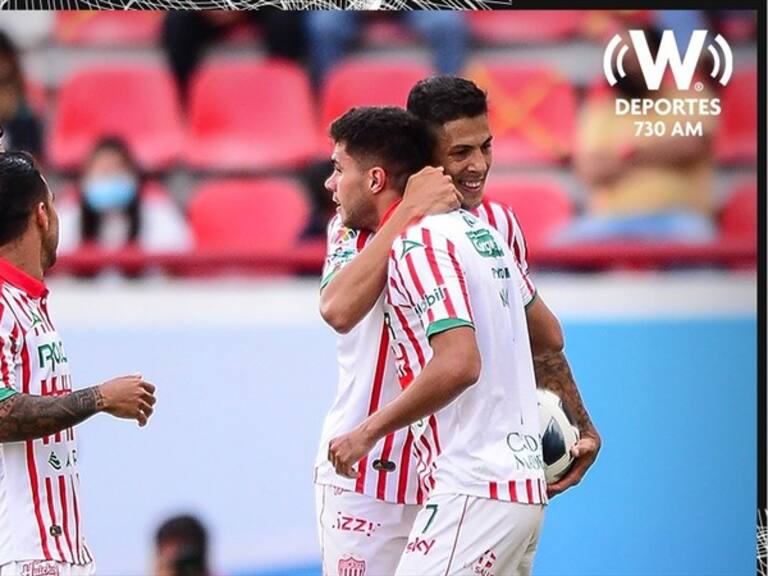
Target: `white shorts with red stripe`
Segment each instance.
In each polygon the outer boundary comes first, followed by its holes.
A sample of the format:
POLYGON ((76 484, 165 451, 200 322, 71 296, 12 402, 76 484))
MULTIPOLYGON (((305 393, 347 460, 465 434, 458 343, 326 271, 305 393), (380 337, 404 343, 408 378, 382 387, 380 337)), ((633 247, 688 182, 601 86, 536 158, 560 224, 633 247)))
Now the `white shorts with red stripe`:
POLYGON ((318 525, 321 547, 323 576, 389 576, 393 574, 407 543, 409 534, 421 506, 400 504, 378 500, 369 496, 327 485, 316 485, 316 500, 318 525))
POLYGON ((544 506, 540 504, 526 504, 465 495, 442 494, 429 497, 415 521, 405 550, 395 572, 396 576, 526 576, 530 575, 544 513, 544 506))
POLYGON ((0 566, 0 576, 93 576, 95 573, 95 562, 84 565, 76 565, 54 561, 38 560, 27 560, 29 561, 12 562, 0 566))

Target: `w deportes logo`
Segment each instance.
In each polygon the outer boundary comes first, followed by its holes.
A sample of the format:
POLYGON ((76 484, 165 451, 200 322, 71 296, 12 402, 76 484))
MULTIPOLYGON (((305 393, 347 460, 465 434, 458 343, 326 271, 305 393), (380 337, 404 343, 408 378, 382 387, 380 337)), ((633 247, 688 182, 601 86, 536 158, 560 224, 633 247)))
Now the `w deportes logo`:
MULTIPOLYGON (((704 97, 705 86, 701 81, 694 82, 695 75, 705 54, 704 50, 708 34, 707 30, 694 30, 685 52, 681 55, 673 31, 665 30, 661 37, 657 54, 653 55, 643 30, 629 30, 629 39, 647 90, 647 97, 638 98, 616 97, 615 102, 615 115, 620 116, 647 117, 652 115, 654 120, 635 120, 635 137, 690 136, 704 137, 702 117, 721 115, 720 98, 704 97), (678 94, 668 98, 668 91, 662 89, 662 83, 667 71, 671 72, 678 94), (672 117, 670 123, 664 120, 668 115, 672 117)), ((607 45, 603 57, 603 70, 609 85, 614 86, 627 76, 625 68, 625 58, 631 46, 617 33, 607 45)), ((729 45, 719 33, 707 46, 707 51, 711 57, 712 68, 710 72, 711 77, 724 86, 729 82, 733 71, 733 55, 729 45)))
MULTIPOLYGON (((644 77, 647 88, 652 91, 659 90, 666 69, 671 70, 678 90, 689 90, 691 85, 696 68, 701 58, 707 35, 707 30, 694 30, 684 56, 680 56, 673 30, 667 30, 663 32, 658 52, 654 60, 644 33, 640 30, 630 30, 629 35, 644 77)), ((713 63, 710 76, 724 86, 729 82, 733 71, 733 55, 729 45, 719 33, 707 47, 713 63)), ((613 87, 618 81, 613 70, 614 59, 619 77, 625 77, 624 60, 629 48, 620 35, 616 33, 607 46, 603 58, 603 69, 609 84, 613 87), (617 54, 616 49, 621 46, 617 54)))

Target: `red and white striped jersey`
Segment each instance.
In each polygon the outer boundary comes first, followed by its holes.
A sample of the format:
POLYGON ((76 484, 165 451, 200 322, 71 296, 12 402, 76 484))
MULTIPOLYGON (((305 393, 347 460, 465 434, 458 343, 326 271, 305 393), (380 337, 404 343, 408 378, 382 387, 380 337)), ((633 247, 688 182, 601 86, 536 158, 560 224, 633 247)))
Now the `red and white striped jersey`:
MULTIPOLYGON (((71 428, 40 439, 0 444, 0 566, 10 562, 40 559, 79 565, 92 563, 93 557, 85 542, 81 522, 79 481, 75 432, 71 428)), ((0 258, 0 402, 17 393, 47 396, 67 395, 72 391, 72 384, 67 358, 60 339, 51 321, 47 307, 47 289, 43 284, 0 258)))
MULTIPOLYGON (((325 420, 315 466, 315 483, 325 485, 330 485, 354 491, 383 501, 406 504, 422 504, 423 497, 410 447, 413 440, 413 434, 409 429, 400 430, 380 440, 358 466, 361 475, 356 479, 349 479, 338 475, 328 460, 328 446, 331 439, 352 430, 368 416, 393 399, 400 391, 389 349, 389 334, 384 324, 383 292, 375 305, 350 333, 339 335, 337 341, 339 376, 336 396, 325 420)), ((328 249, 320 288, 327 284, 336 272, 358 255, 372 238, 372 233, 344 228, 337 214, 331 221, 328 228, 328 249)))
POLYGON ((523 268, 508 245, 509 239, 468 211, 460 210, 449 214, 426 217, 406 230, 393 245, 390 256, 385 317, 394 347, 399 378, 403 387, 407 387, 431 359, 430 336, 460 326, 474 326, 482 361, 482 370, 478 382, 443 409, 411 427, 418 437, 413 444, 420 458, 424 488, 432 494, 462 494, 528 503, 546 503, 546 484, 544 478, 534 374, 525 311, 525 297, 533 291, 527 284, 523 268))

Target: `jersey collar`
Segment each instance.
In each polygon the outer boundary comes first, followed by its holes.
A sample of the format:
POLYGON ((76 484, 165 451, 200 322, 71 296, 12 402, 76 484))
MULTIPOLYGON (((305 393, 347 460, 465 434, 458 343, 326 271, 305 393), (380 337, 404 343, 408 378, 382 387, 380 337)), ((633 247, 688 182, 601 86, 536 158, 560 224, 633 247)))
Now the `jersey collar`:
POLYGON ((0 258, 0 279, 9 283, 25 291, 31 298, 36 299, 40 298, 48 294, 48 290, 44 283, 29 275, 13 265, 5 259, 0 258))
POLYGON ((402 203, 402 197, 393 203, 385 212, 381 218, 378 228, 382 227, 392 215, 397 207, 402 203))

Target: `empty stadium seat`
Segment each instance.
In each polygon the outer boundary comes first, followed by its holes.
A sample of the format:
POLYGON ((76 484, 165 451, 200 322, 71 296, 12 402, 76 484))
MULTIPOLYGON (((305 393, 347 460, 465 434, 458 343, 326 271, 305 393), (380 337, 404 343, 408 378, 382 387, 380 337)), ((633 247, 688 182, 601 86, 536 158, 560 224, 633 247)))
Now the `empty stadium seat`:
POLYGON ((309 208, 303 189, 292 180, 279 178, 237 179, 210 181, 201 185, 191 200, 188 207, 189 220, 198 248, 207 249, 243 251, 265 251, 288 250, 296 244, 308 218, 309 208))
POLYGON ((472 36, 479 41, 486 43, 525 43, 552 42, 570 38, 578 32, 586 13, 582 10, 500 10, 496 11, 469 11, 467 15, 472 36))
POLYGON ((240 171, 259 171, 300 166, 316 154, 318 145, 316 122, 312 105, 309 82, 303 70, 294 64, 275 60, 268 60, 257 63, 223 62, 210 64, 202 69, 192 81, 189 109, 189 136, 184 157, 190 166, 199 169, 240 171))
POLYGON ((153 44, 158 41, 164 13, 156 11, 130 10, 100 10, 98 11, 62 11, 56 13, 56 18, 54 36, 57 43, 68 45, 122 45, 153 44))
POLYGON ((730 81, 722 90, 721 105, 722 112, 719 127, 715 143, 715 154, 719 161, 731 163, 740 162, 755 163, 757 154, 757 72, 755 68, 735 71, 730 81))
POLYGON ((557 230, 570 221, 574 214, 573 202, 568 193, 557 181, 549 179, 535 179, 528 177, 506 177, 498 178, 492 177, 487 184, 487 197, 512 208, 521 226, 528 245, 533 249, 547 244, 557 230))
POLYGON ((175 86, 169 73, 162 67, 116 66, 90 68, 75 74, 62 85, 49 141, 49 158, 56 167, 64 170, 77 168, 84 160, 97 140, 106 135, 117 136, 125 139, 143 167, 150 170, 165 168, 179 158, 183 137, 178 101, 175 86))
POLYGON ((756 243, 758 226, 757 217, 757 187, 755 181, 750 181, 736 186, 732 191, 720 214, 720 237, 726 240, 751 241, 756 243))
POLYGON ((489 118, 494 137, 494 158, 497 163, 510 165, 521 164, 562 162, 568 158, 572 151, 576 117, 576 97, 574 89, 565 77, 544 65, 538 66, 522 66, 495 64, 477 64, 470 69, 468 76, 487 92, 489 103, 489 118))
POLYGON ((428 65, 406 61, 356 59, 343 62, 331 71, 322 89, 321 100, 321 129, 324 135, 332 121, 353 106, 377 106, 388 105, 404 107, 410 90, 416 82, 435 73, 428 65))

